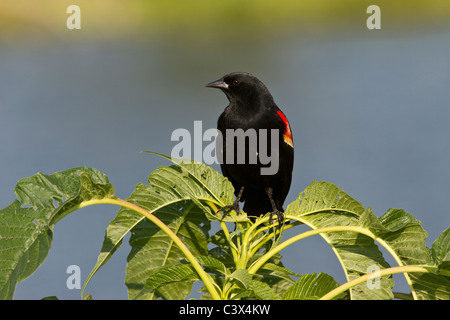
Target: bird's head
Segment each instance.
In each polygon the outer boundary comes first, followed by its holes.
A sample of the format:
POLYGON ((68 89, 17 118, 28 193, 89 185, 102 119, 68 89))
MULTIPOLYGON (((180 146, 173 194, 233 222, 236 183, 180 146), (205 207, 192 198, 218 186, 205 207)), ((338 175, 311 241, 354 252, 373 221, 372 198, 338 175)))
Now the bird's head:
POLYGON ((272 96, 264 84, 256 77, 248 73, 240 72, 233 72, 235 73, 230 73, 217 80, 207 84, 206 87, 217 88, 221 89, 225 94, 230 102, 238 102, 246 104, 252 104, 262 100, 263 99, 268 99, 272 100, 272 96))

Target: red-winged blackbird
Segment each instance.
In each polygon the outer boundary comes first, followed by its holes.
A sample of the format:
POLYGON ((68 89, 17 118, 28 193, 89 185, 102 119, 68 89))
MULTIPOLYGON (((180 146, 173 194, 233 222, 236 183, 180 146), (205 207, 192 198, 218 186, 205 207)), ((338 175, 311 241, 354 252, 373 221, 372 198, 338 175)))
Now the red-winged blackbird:
POLYGON ((254 76, 248 73, 235 72, 226 75, 220 79, 205 85, 209 87, 218 88, 224 92, 230 102, 218 119, 218 128, 223 139, 222 145, 218 145, 217 155, 221 155, 221 171, 231 182, 235 189, 236 199, 234 205, 224 207, 220 209, 226 216, 232 209, 239 213, 239 202, 245 201, 243 209, 249 217, 256 217, 271 212, 269 222, 275 214, 280 225, 284 222, 283 205, 290 188, 293 166, 294 152, 292 134, 287 118, 275 103, 272 96, 264 84, 254 76), (245 141, 245 162, 239 152, 239 141, 245 141), (267 169, 274 164, 276 171, 271 174, 263 174, 261 168, 267 169), (278 134, 278 139, 272 141, 270 135, 274 132, 278 134), (278 162, 278 168, 275 163, 268 164, 267 157, 270 153, 271 162, 278 162), (227 132, 235 132, 234 136, 227 138, 227 132), (244 135, 244 140, 238 137, 237 131, 244 135), (252 132, 256 133, 257 142, 251 138, 255 136, 252 132), (261 140, 265 131, 267 139, 261 140), (230 149, 230 143, 233 143, 233 150, 230 149))

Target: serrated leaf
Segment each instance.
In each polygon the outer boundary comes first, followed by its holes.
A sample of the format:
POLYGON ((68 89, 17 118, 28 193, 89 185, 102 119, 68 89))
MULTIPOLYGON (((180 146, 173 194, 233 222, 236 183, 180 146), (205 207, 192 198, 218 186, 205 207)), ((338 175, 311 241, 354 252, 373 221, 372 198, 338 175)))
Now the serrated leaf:
MULTIPOLYGON (((427 234, 421 226, 421 222, 402 209, 389 209, 380 219, 376 218, 371 212, 367 212, 360 218, 360 225, 366 226, 386 243, 394 253, 399 265, 432 265, 430 251, 426 246, 425 242, 427 234)), ((414 299, 442 299, 446 300, 450 298, 450 289, 448 279, 441 275, 433 274, 407 273, 405 276, 410 284, 414 299)), ((437 267, 441 258, 445 259, 447 249, 448 253, 448 235, 445 231, 435 242, 432 253, 437 267)))
POLYGON ((282 298, 277 294, 275 293, 269 285, 263 282, 257 280, 251 279, 249 283, 249 288, 253 293, 253 294, 257 299, 264 300, 279 300, 282 298))
POLYGON ((38 173, 34 176, 22 179, 17 184, 15 190, 17 199, 9 206, 0 211, 0 299, 12 299, 17 282, 29 277, 43 262, 47 256, 50 249, 53 237, 53 228, 55 223, 79 207, 85 202, 95 198, 114 197, 114 189, 104 174, 95 169, 81 167, 67 170, 48 175, 38 173))
POLYGON ((390 208, 383 216, 379 218, 380 221, 385 228, 389 230, 389 232, 394 232, 399 231, 403 229, 408 226, 420 226, 421 222, 413 217, 413 216, 402 209, 390 208))
MULTIPOLYGON (((433 264, 432 253, 426 246, 426 242, 427 233, 421 226, 421 222, 402 209, 390 209, 380 218, 381 224, 389 231, 383 233, 382 238, 391 248, 395 252, 397 260, 399 260, 401 265, 422 265, 433 264)), ((438 299, 446 300, 450 299, 450 284, 447 277, 435 274, 409 273, 405 275, 410 285, 414 299, 429 299, 433 300, 438 299)), ((440 245, 445 243, 447 235, 446 232, 438 242, 436 249, 436 253, 441 254, 440 245)))
MULTIPOLYGON (((390 209, 379 219, 370 212, 366 212, 361 218, 359 224, 368 228, 385 242, 395 254, 394 258, 398 261, 400 265, 426 265, 431 263, 430 251, 426 246, 425 242, 427 234, 421 226, 421 222, 402 209, 390 209)), ((448 285, 448 279, 440 275, 432 274, 409 273, 404 275, 410 284, 413 295, 415 299, 448 299, 450 296, 450 289, 448 285)), ((447 235, 445 231, 437 241, 434 250, 435 260, 439 261, 439 257, 446 256, 445 251, 448 250, 447 235)))
POLYGON ((363 214, 360 217, 357 225, 361 227, 366 228, 372 232, 375 236, 381 237, 381 236, 389 231, 373 213, 371 208, 367 208, 363 214))
MULTIPOLYGON (((294 215, 300 221, 314 229, 337 226, 360 226, 360 217, 364 215, 366 210, 360 203, 352 198, 346 193, 330 183, 313 181, 311 185, 304 190, 295 201, 287 206, 285 215, 294 215)), ((377 267, 381 269, 389 266, 372 238, 357 232, 344 231, 320 234, 331 247, 337 256, 342 266, 348 281, 352 280, 367 273, 370 268, 377 267)), ((383 277, 379 280, 381 284, 378 289, 369 290, 364 283, 350 289, 351 299, 393 299, 392 288, 394 283, 390 277, 383 277)))
POLYGON ((235 280, 237 280, 235 282, 242 288, 247 289, 249 286, 250 280, 250 276, 247 270, 245 269, 236 269, 229 277, 230 279, 235 280))
POLYGON ((210 237, 209 242, 214 246, 208 251, 208 255, 220 261, 224 264, 227 269, 235 268, 234 258, 231 252, 227 239, 222 229, 219 229, 215 234, 210 237))
POLYGON ((322 181, 318 182, 316 181, 312 181, 311 185, 307 187, 304 191, 300 193, 298 197, 293 204, 296 205, 291 206, 290 213, 297 216, 308 215, 317 211, 323 211, 349 213, 356 216, 360 216, 364 213, 365 209, 359 202, 351 197, 345 192, 333 184, 322 181))
POLYGON ((186 281, 195 281, 200 279, 191 264, 177 263, 179 264, 165 266, 158 269, 151 274, 148 278, 146 284, 155 290, 162 286, 170 283, 186 281))
POLYGON ((329 292, 340 285, 330 276, 321 272, 316 278, 316 273, 312 274, 302 275, 282 296, 282 300, 316 300, 329 292))
POLYGON ((386 229, 381 238, 388 243, 395 252, 404 265, 424 265, 430 262, 431 260, 430 250, 426 247, 425 242, 427 234, 421 226, 420 221, 416 220, 413 216, 402 209, 389 209, 380 219, 381 223, 386 229))
MULTIPOLYGON (((233 204, 234 200, 234 188, 229 180, 218 172, 213 170, 205 164, 189 159, 176 159, 159 153, 148 151, 143 152, 154 154, 162 157, 174 163, 190 174, 193 179, 206 190, 215 201, 220 204, 218 209, 223 206, 233 204)), ((242 211, 238 214, 229 214, 224 217, 215 215, 216 213, 210 213, 208 209, 207 214, 208 219, 212 221, 222 220, 228 222, 240 222, 249 221, 246 213, 242 211)))
POLYGON ((229 272, 225 266, 221 261, 210 256, 196 256, 196 258, 200 264, 204 267, 209 268, 215 270, 224 275, 225 275, 229 272))
POLYGON ((413 284, 413 297, 418 300, 450 300, 450 278, 445 276, 440 275, 431 273, 410 273, 409 276, 413 284))
MULTIPOLYGON (((293 276, 298 277, 298 274, 284 267, 281 260, 282 257, 280 253, 271 256, 271 258, 253 275, 252 279, 257 280, 266 284, 267 284, 278 297, 282 295, 293 283, 295 281, 290 277, 293 276)), ((261 247, 259 251, 255 253, 253 257, 250 259, 248 264, 250 265, 255 262, 260 258, 267 253, 273 248, 271 243, 267 243, 261 247)))
MULTIPOLYGON (((223 203, 233 198, 233 189, 231 184, 215 170, 203 164, 196 163, 161 167, 151 173, 148 180, 150 185, 138 184, 135 190, 127 201, 135 204, 153 214, 168 226, 175 234, 181 238, 195 255, 207 255, 206 248, 211 217, 217 218, 211 208, 205 204, 209 202, 221 206, 230 203, 223 203)), ((88 277, 84 287, 96 272, 105 264, 120 245, 123 238, 127 233, 131 231, 130 243, 132 247, 127 268, 126 282, 129 289, 129 297, 133 298, 140 294, 141 290, 147 291, 145 287, 146 280, 152 268, 157 268, 174 262, 184 257, 168 236, 151 223, 128 208, 121 208, 116 217, 109 225, 106 231, 103 247, 96 264, 88 277), (146 269, 142 270, 144 264, 146 269)), ((188 291, 187 286, 181 290, 170 290, 179 294, 188 291)), ((149 294, 139 296, 144 299, 157 297, 149 294)))
POLYGON ((268 271, 275 272, 275 275, 279 276, 283 275, 283 277, 289 275, 297 277, 301 277, 302 276, 284 267, 271 263, 267 263, 261 268, 259 273, 263 273, 268 271))
MULTIPOLYGON (((146 281, 149 275, 153 273, 153 268, 159 268, 163 266, 173 264, 185 258, 181 251, 166 234, 155 225, 149 221, 145 219, 131 230, 130 244, 132 248, 128 260, 126 271, 126 277, 125 281, 127 285, 130 299, 134 299, 139 295, 139 299, 152 299, 160 296, 166 299, 182 299, 190 293, 192 283, 176 283, 158 287, 157 292, 153 292, 149 294, 141 295, 142 290, 147 292, 146 281)), ((165 207, 158 210, 156 214, 189 248, 194 255, 207 255, 207 232, 210 227, 209 222, 205 217, 201 210, 190 202, 186 201, 175 206, 171 205, 165 207), (199 226, 203 224, 203 228, 199 226)))
POLYGON ((264 282, 256 279, 250 279, 248 288, 244 289, 245 288, 239 289, 234 289, 232 299, 235 300, 247 299, 256 300, 254 299, 261 300, 281 300, 280 295, 275 292, 271 286, 264 282))
POLYGON ((144 151, 145 152, 160 156, 172 162, 181 168, 191 176, 198 184, 204 188, 212 198, 223 205, 233 204, 234 200, 234 189, 230 181, 225 177, 215 170, 203 163, 188 159, 176 159, 156 152, 144 151))
POLYGON ((434 242, 432 246, 432 255, 436 265, 441 269, 450 271, 450 228, 447 228, 434 242))

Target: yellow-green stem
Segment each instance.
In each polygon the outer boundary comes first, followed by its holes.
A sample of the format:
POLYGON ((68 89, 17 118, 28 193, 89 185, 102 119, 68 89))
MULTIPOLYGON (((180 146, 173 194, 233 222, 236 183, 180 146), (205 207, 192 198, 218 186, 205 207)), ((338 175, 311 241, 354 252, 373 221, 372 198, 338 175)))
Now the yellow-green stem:
MULTIPOLYGON (((273 238, 276 234, 288 229, 292 228, 292 227, 296 226, 295 224, 291 223, 292 224, 284 225, 282 228, 282 230, 278 229, 277 229, 273 232, 270 233, 250 250, 249 256, 251 257, 254 256, 257 251, 266 243, 273 238)), ((271 226, 266 226, 268 227, 266 227, 258 229, 263 231, 273 227, 271 226)), ((257 234, 256 232, 255 235, 257 234)))
MULTIPOLYGON (((231 243, 230 244, 231 239, 230 238, 230 234, 225 222, 222 219, 220 222, 221 227, 228 242, 235 262, 237 262, 239 258, 238 259, 238 254, 231 243)), ((217 213, 218 209, 214 203, 210 201, 207 201, 208 205, 212 208, 215 213, 216 211, 217 213)))
POLYGON ((412 272, 417 272, 426 273, 431 271, 421 266, 411 265, 406 266, 401 266, 383 269, 382 270, 366 274, 350 281, 336 288, 319 299, 322 300, 330 300, 349 289, 359 284, 367 281, 375 276, 379 276, 380 277, 394 274, 412 272))
MULTIPOLYGON (((382 246, 389 252, 398 264, 399 266, 403 266, 404 265, 400 258, 396 253, 391 246, 387 244, 384 240, 378 237, 367 229, 358 227, 354 227, 348 226, 352 228, 358 228, 354 230, 341 230, 344 231, 353 231, 358 232, 364 234, 380 244, 382 246)), ((299 217, 289 216, 293 219, 303 223, 307 225, 309 225, 307 221, 303 220, 301 216, 299 217)), ((406 274, 405 273, 405 278, 410 288, 412 288, 412 282, 410 277, 406 274)), ((415 299, 416 297, 416 293, 413 289, 412 294, 415 299)))
POLYGON ((275 254, 295 242, 310 236, 328 232, 345 231, 352 231, 362 233, 370 237, 375 237, 369 230, 359 227, 355 226, 334 226, 332 227, 326 227, 307 231, 293 237, 289 239, 278 245, 268 252, 263 256, 256 261, 252 265, 248 270, 250 274, 253 274, 265 263, 275 254))
MULTIPOLYGON (((399 267, 409 267, 404 265, 400 258, 390 246, 382 239, 378 237, 369 230, 361 227, 355 226, 335 226, 331 227, 326 227, 307 231, 291 238, 282 243, 274 248, 268 252, 263 256, 253 263, 253 264, 248 270, 250 274, 256 273, 258 269, 274 255, 286 247, 295 242, 310 236, 322 233, 330 232, 343 231, 351 231, 360 233, 365 235, 373 239, 385 248, 393 257, 399 265, 399 267)), ((286 215, 286 218, 298 221, 307 224, 309 224, 300 217, 295 216, 286 215)), ((405 272, 405 278, 411 289, 412 287, 412 283, 410 278, 405 272)), ((415 291, 412 291, 413 298, 416 298, 416 294, 415 291)))
POLYGON ((170 228, 155 216, 149 212, 142 208, 125 200, 109 198, 102 199, 95 199, 83 202, 80 206, 80 208, 85 207, 92 205, 99 204, 111 204, 116 205, 130 209, 142 215, 154 223, 164 232, 168 235, 171 239, 180 249, 197 272, 200 277, 203 281, 213 299, 220 300, 220 295, 214 286, 213 281, 209 275, 205 272, 199 263, 186 246, 176 235, 170 228))

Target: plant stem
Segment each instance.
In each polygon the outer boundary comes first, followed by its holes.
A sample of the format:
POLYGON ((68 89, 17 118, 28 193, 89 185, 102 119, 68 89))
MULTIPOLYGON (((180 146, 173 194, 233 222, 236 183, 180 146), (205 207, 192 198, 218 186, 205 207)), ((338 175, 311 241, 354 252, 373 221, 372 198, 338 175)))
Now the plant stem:
MULTIPOLYGON (((399 266, 403 266, 405 265, 401 259, 389 244, 381 238, 378 237, 369 230, 362 228, 358 229, 360 230, 351 230, 353 231, 362 233, 371 238, 382 246, 388 251, 398 264, 399 266)), ((408 274, 405 274, 405 278, 408 284, 411 289, 413 298, 417 300, 416 292, 413 287, 411 279, 408 274)), ((291 217, 291 218, 303 223, 307 225, 309 225, 307 221, 302 221, 304 220, 299 217, 291 217)), ((324 239, 328 242, 326 238, 324 239)), ((339 256, 338 259, 340 260, 339 256)), ((341 263, 342 265, 342 260, 341 263)))
MULTIPOLYGON (((250 251, 249 256, 251 257, 266 243, 273 238, 276 234, 291 228, 297 225, 293 223, 290 224, 286 225, 284 225, 282 230, 277 230, 274 232, 268 234, 262 239, 261 239, 258 244, 257 242, 254 246, 250 251)), ((262 230, 271 228, 271 226, 267 226, 269 227, 260 228, 259 230, 262 230)))
MULTIPOLYGON (((369 230, 365 228, 356 226, 333 226, 331 227, 326 227, 307 231, 291 238, 280 244, 268 252, 253 263, 250 267, 248 271, 251 275, 252 274, 256 273, 258 269, 264 265, 272 256, 293 243, 300 240, 310 236, 322 233, 331 232, 344 231, 348 231, 357 232, 365 235, 373 239, 385 248, 393 257, 399 265, 399 267, 394 267, 396 268, 406 267, 404 268, 410 267, 404 264, 392 248, 382 239, 378 237, 369 230)), ((413 289, 411 280, 409 276, 405 273, 405 278, 412 291, 412 297, 416 298, 415 292, 413 289)), ((301 217, 287 215, 286 218, 299 221, 307 225, 309 224, 305 221, 302 221, 301 217)), ((396 272, 399 273, 404 273, 404 272, 396 272)), ((422 270, 425 270, 422 266, 422 270)))
POLYGON ((142 215, 154 223, 164 232, 165 232, 180 249, 197 272, 200 277, 203 281, 213 299, 220 300, 220 295, 214 286, 213 281, 209 275, 205 272, 199 263, 183 242, 181 240, 170 228, 154 215, 142 208, 136 205, 131 203, 124 200, 111 198, 105 198, 103 199, 96 199, 83 202, 80 206, 80 208, 85 207, 96 204, 111 204, 116 205, 130 209, 142 215))
MULTIPOLYGON (((341 231, 350 231, 362 233, 368 236, 373 238, 374 236, 370 231, 361 227, 353 226, 334 226, 330 227, 326 227, 307 231, 297 235, 289 239, 278 245, 257 260, 252 265, 248 270, 250 274, 253 274, 265 263, 275 254, 295 242, 310 236, 316 235, 321 233, 341 231)), ((288 216, 285 218, 290 218, 295 219, 295 217, 288 216)))
POLYGON ((406 266, 401 266, 383 269, 379 271, 371 272, 373 273, 366 274, 350 281, 340 286, 329 292, 318 300, 330 300, 349 289, 359 284, 367 281, 373 278, 375 274, 380 277, 394 274, 412 272, 429 273, 430 271, 426 268, 421 266, 413 265, 406 266))
MULTIPOLYGON (((229 244, 230 249, 234 259, 235 263, 238 261, 238 254, 234 248, 234 247, 231 242, 229 230, 228 229, 225 222, 222 220, 220 220, 220 225, 229 244)), ((211 201, 207 201, 207 204, 215 211, 213 212, 217 212, 218 210, 217 206, 212 202, 211 201)))

